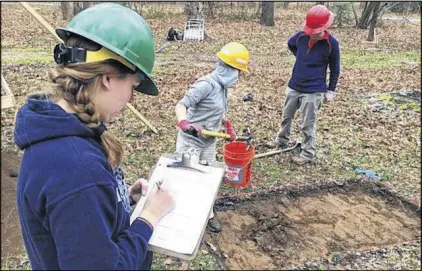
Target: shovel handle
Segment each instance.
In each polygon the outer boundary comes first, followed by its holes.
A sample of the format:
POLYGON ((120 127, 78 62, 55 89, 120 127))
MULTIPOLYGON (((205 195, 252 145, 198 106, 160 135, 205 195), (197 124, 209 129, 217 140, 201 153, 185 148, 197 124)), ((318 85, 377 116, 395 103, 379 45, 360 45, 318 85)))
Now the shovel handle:
POLYGON ((220 138, 229 139, 231 136, 228 134, 216 132, 211 131, 203 129, 202 132, 203 135, 208 136, 216 137, 220 138))

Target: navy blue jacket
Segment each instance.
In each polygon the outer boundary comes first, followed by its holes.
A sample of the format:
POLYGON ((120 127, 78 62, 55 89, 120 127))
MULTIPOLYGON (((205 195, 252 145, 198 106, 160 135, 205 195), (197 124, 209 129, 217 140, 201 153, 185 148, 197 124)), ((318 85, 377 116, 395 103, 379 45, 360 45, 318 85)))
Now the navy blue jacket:
POLYGON ((310 47, 310 37, 302 31, 299 31, 288 40, 288 46, 291 52, 295 55, 296 59, 288 86, 296 91, 308 93, 316 92, 335 91, 340 73, 340 54, 339 43, 331 34, 327 34, 326 38, 318 41, 310 47), (327 76, 327 65, 330 69, 330 74, 329 85, 327 86, 326 80, 327 76))
POLYGON ((153 253, 148 251, 148 243, 153 231, 144 221, 137 220, 130 226, 130 209, 126 185, 120 170, 113 171, 97 141, 93 139, 94 133, 73 115, 66 112, 60 107, 41 96, 28 97, 28 102, 20 108, 17 116, 14 134, 17 146, 24 151, 17 182, 17 205, 25 247, 33 269, 46 269, 55 270, 64 269, 129 270, 150 269, 153 253))

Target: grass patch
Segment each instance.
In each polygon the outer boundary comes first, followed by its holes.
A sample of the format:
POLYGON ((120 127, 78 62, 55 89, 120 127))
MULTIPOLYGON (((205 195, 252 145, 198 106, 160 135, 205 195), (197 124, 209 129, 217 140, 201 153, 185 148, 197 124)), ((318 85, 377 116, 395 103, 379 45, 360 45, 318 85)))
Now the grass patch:
POLYGON ((25 65, 35 63, 47 64, 55 62, 52 53, 43 52, 21 51, 22 52, 16 51, 14 51, 9 54, 3 52, 2 55, 2 65, 13 64, 18 64, 25 65))
POLYGON ((391 107, 402 110, 409 110, 417 112, 421 112, 421 105, 418 101, 404 97, 403 97, 396 95, 392 95, 392 93, 387 93, 379 95, 376 98, 384 104, 391 107))
POLYGON ((282 176, 282 172, 280 167, 276 165, 268 165, 270 166, 266 166, 264 169, 268 175, 268 177, 266 181, 267 184, 271 184, 276 182, 280 180, 282 176))
POLYGON ((28 262, 19 263, 15 260, 7 259, 3 259, 5 260, 2 260, 1 270, 32 270, 31 267, 30 263, 28 262))
POLYGON ((5 50, 1 53, 31 53, 29 52, 38 53, 43 52, 52 54, 52 48, 48 47, 20 47, 16 48, 12 48, 8 50, 5 50))
POLYGON ((154 253, 154 257, 152 266, 150 270, 219 270, 219 267, 215 258, 205 249, 200 249, 198 253, 196 258, 191 261, 186 261, 166 256, 158 253, 154 253))
POLYGON ((32 270, 30 262, 25 250, 22 246, 21 250, 20 255, 11 257, 3 258, 1 260, 1 270, 32 270))
POLYGON ((402 65, 406 62, 415 62, 420 63, 421 59, 420 51, 398 52, 394 53, 382 52, 354 51, 344 52, 344 50, 341 54, 341 63, 342 67, 350 68, 365 69, 374 69, 389 68, 402 65))
MULTIPOLYGON (((292 171, 287 169, 289 168, 280 164, 269 158, 262 158, 260 159, 255 161, 253 165, 253 172, 258 174, 257 175, 263 176, 259 178, 259 181, 259 182, 265 185, 269 185, 280 182, 284 179, 285 179, 285 175, 292 171)), ((253 180, 254 181, 258 181, 258 180, 253 180)))

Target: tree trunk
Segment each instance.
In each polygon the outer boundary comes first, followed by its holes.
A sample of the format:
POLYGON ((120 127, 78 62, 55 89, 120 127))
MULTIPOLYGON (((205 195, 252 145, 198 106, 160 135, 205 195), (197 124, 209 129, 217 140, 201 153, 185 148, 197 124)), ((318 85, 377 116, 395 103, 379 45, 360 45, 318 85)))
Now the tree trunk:
POLYGON ((370 26, 368 35, 367 40, 368 41, 369 41, 373 42, 375 38, 375 23, 371 23, 370 26))
POLYGON ((328 9, 329 7, 329 2, 323 1, 318 1, 317 3, 316 1, 316 5, 323 5, 327 7, 328 9))
POLYGON ((366 6, 365 4, 365 8, 362 12, 362 13, 358 26, 358 28, 363 29, 367 29, 369 25, 371 16, 377 3, 378 2, 367 2, 366 6))
POLYGON ((61 8, 62 12, 63 20, 70 21, 73 16, 73 3, 71 2, 61 2, 61 8))
POLYGON ((384 7, 385 7, 387 3, 385 2, 381 7, 381 2, 366 2, 368 3, 362 13, 362 17, 360 19, 358 26, 358 28, 363 29, 367 29, 372 22, 372 21, 377 19, 379 14, 384 7))
POLYGON ((74 16, 84 9, 83 4, 83 2, 73 2, 73 12, 74 12, 73 16, 74 16))
POLYGON ((358 26, 359 22, 356 10, 353 2, 351 5, 352 6, 352 10, 354 15, 355 23, 356 23, 355 26, 356 27, 358 26))
POLYGON ((274 20, 274 2, 262 2, 262 11, 260 20, 260 24, 266 26, 273 26, 275 25, 274 20))
POLYGON ((141 2, 123 2, 125 6, 137 12, 137 13, 141 13, 142 9, 142 5, 141 2))
POLYGON ((381 2, 375 2, 375 5, 372 17, 371 19, 369 32, 367 40, 370 41, 374 41, 375 35, 375 29, 378 17, 379 11, 380 13, 380 8, 381 2))
POLYGON ((214 18, 214 7, 216 3, 214 2, 206 2, 208 6, 206 7, 208 7, 207 10, 207 15, 208 15, 212 18, 214 18))
POLYGON ((93 3, 88 1, 84 1, 83 3, 82 1, 82 5, 83 9, 86 9, 90 7, 93 3))
POLYGON ((204 17, 204 10, 203 3, 201 2, 186 2, 185 7, 185 12, 187 16, 187 20, 196 19, 203 19, 204 17))
POLYGON ((256 17, 259 18, 261 16, 262 12, 262 2, 258 2, 258 8, 256 13, 256 17))

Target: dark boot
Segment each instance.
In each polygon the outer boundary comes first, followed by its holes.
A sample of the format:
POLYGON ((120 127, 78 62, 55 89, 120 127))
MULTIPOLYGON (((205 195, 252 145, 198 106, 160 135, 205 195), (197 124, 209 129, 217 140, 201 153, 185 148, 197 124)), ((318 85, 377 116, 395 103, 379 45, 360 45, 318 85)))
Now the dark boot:
POLYGON ((215 217, 214 217, 210 219, 209 219, 207 227, 209 227, 207 228, 213 232, 220 232, 221 230, 221 225, 215 217))

